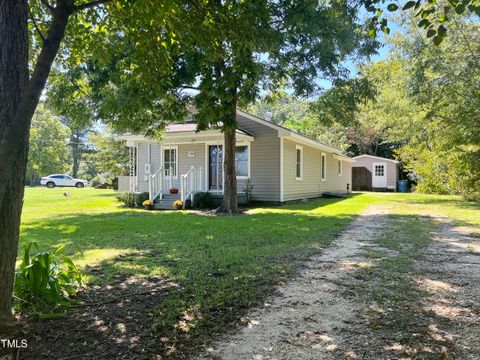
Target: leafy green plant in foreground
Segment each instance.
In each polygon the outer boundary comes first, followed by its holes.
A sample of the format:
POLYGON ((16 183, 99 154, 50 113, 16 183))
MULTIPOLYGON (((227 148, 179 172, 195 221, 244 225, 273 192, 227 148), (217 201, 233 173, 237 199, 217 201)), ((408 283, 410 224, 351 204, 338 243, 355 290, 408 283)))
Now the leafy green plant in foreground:
POLYGON ((79 288, 83 285, 82 276, 78 269, 70 258, 62 253, 63 245, 59 246, 54 250, 50 252, 40 252, 35 255, 31 255, 32 246, 34 246, 40 251, 36 243, 28 243, 23 246, 24 252, 22 262, 16 274, 14 289, 14 294, 20 301, 20 306, 25 307, 31 306, 35 308, 53 308, 66 305, 71 297, 76 294, 79 288))

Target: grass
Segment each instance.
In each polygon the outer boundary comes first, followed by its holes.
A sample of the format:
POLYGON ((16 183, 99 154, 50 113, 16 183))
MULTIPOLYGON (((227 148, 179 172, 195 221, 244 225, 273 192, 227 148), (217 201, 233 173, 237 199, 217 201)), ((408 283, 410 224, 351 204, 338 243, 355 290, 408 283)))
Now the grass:
POLYGON ((64 189, 27 189, 21 233, 21 241, 36 241, 42 249, 51 249, 60 244, 67 244, 65 250, 75 261, 86 269, 89 284, 111 284, 117 276, 157 277, 166 278, 180 285, 179 289, 171 292, 153 315, 152 328, 159 334, 170 334, 160 345, 163 353, 174 353, 181 346, 197 347, 205 343, 212 334, 220 333, 237 321, 246 309, 261 302, 274 286, 291 274, 300 260, 328 246, 338 233, 368 205, 380 201, 380 197, 359 194, 347 199, 320 199, 301 204, 251 209, 247 215, 232 217, 213 217, 193 215, 187 211, 171 212, 153 212, 121 208, 112 191, 89 189, 68 189, 72 196, 63 196, 64 189), (101 263, 101 271, 89 271, 90 267, 101 263))
MULTIPOLYGON (((72 196, 64 197, 62 189, 27 188, 21 230, 21 241, 36 241, 42 249, 51 249, 60 244, 67 244, 66 251, 85 270, 89 284, 108 285, 120 276, 150 277, 165 278, 180 285, 177 289, 168 293, 161 305, 152 312, 151 328, 161 338, 156 350, 165 355, 175 356, 186 349, 198 348, 236 323, 247 309, 259 303, 272 291, 273 287, 291 275, 308 255, 319 252, 330 244, 341 231, 369 204, 394 203, 399 214, 423 207, 434 207, 466 223, 476 223, 478 205, 465 203, 457 197, 448 197, 402 194, 355 194, 347 199, 320 199, 300 204, 256 208, 241 216, 231 217, 211 217, 195 215, 187 211, 171 212, 150 212, 119 207, 112 190, 68 189, 72 196), (98 271, 91 271, 96 265, 98 271)), ((410 264, 409 251, 401 257, 386 276, 410 264)), ((422 238, 414 250, 419 252, 426 240, 422 238)), ((408 241, 407 236, 397 237, 395 243, 408 241)), ((418 231, 424 233, 426 229, 410 228, 409 234, 418 231)))
MULTIPOLYGON (((371 328, 375 337, 382 338, 388 342, 400 344, 404 352, 391 355, 395 357, 400 356, 430 359, 437 359, 440 353, 447 352, 451 355, 457 351, 455 342, 447 337, 442 338, 432 334, 432 324, 441 328, 451 326, 450 319, 441 317, 425 309, 425 304, 430 302, 432 295, 417 285, 416 279, 425 276, 425 271, 433 275, 434 269, 424 269, 416 267, 416 262, 422 258, 425 249, 430 243, 432 231, 437 229, 436 217, 447 217, 457 225, 468 227, 470 231, 480 231, 480 203, 467 202, 456 196, 438 196, 414 194, 396 194, 386 198, 392 208, 388 218, 387 229, 371 242, 380 248, 366 252, 365 257, 373 260, 372 266, 359 268, 354 276, 363 284, 354 288, 368 306, 366 311, 361 314, 367 321, 371 328)), ((352 294, 352 288, 347 291, 352 294)))

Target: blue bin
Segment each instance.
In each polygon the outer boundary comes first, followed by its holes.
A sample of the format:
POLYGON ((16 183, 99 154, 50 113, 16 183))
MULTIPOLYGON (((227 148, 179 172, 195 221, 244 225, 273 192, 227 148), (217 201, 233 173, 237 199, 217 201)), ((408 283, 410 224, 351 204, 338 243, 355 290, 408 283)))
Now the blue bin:
POLYGON ((406 193, 408 190, 408 180, 398 180, 397 183, 397 187, 399 192, 404 193, 406 193))

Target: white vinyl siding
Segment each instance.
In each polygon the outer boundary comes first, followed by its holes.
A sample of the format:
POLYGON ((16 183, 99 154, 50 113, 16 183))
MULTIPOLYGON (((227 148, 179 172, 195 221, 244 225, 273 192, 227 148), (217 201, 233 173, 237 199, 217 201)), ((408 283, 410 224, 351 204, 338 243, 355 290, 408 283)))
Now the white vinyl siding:
POLYGON ((295 172, 296 180, 302 180, 303 178, 303 147, 301 146, 296 145, 295 150, 295 172))
POLYGON ((327 177, 327 154, 322 152, 321 155, 321 179, 322 181, 326 181, 327 177))
POLYGON ((321 181, 321 150, 302 144, 303 148, 303 181, 296 181, 295 157, 297 142, 285 138, 283 141, 283 173, 284 201, 318 197, 324 192, 346 193, 347 184, 351 184, 351 162, 343 161, 343 176, 329 176, 329 174, 337 174, 337 162, 332 153, 324 152, 326 159, 326 181, 321 181))
MULTIPOLYGON (((278 136, 278 130, 267 125, 249 119, 239 114, 237 120, 240 128, 248 132, 253 135, 255 139, 250 144, 250 180, 253 187, 252 194, 252 200, 263 201, 280 201, 280 139, 278 136)), ((238 192, 243 192, 247 181, 246 179, 238 179, 237 184, 238 192)), ((292 168, 293 166, 293 158, 292 160, 292 168)))

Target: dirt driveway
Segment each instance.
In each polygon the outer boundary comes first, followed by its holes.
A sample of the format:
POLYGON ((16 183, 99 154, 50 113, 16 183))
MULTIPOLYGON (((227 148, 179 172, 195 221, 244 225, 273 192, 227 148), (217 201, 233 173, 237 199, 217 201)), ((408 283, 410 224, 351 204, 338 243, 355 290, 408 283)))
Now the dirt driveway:
POLYGON ((448 219, 427 214, 405 215, 394 215, 389 207, 372 206, 359 217, 321 254, 310 259, 298 276, 279 289, 279 294, 261 307, 250 312, 238 332, 227 335, 194 359, 253 359, 257 360, 316 359, 480 359, 480 235, 469 228, 457 228, 448 219))

